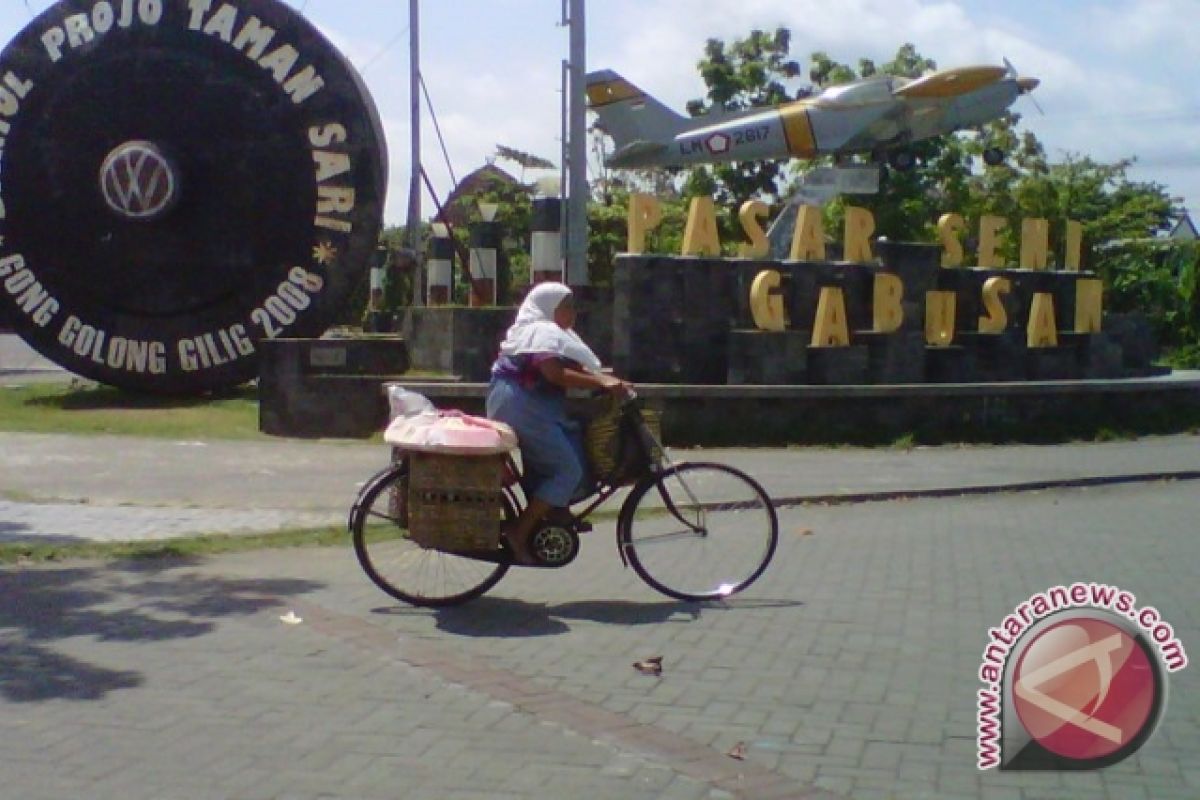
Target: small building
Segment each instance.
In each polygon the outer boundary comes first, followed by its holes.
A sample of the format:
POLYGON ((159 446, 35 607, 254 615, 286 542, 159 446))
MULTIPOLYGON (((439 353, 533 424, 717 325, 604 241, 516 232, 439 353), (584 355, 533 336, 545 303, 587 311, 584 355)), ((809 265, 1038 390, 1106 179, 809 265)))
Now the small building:
POLYGON ((1167 235, 1167 238, 1177 241, 1195 241, 1200 238, 1200 233, 1188 213, 1184 212, 1182 216, 1167 235))
POLYGON ((433 221, 448 223, 453 228, 464 227, 467 223, 468 209, 459 201, 463 198, 483 191, 496 184, 527 189, 519 180, 501 168, 489 163, 463 177, 447 197, 442 206, 443 211, 433 221))

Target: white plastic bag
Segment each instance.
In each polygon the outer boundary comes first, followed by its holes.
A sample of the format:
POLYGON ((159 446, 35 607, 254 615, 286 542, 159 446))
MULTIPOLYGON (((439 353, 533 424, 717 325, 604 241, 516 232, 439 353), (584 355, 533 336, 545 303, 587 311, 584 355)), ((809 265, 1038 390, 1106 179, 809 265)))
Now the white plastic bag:
POLYGON ((397 417, 389 426, 384 436, 386 442, 400 449, 435 453, 469 455, 490 455, 507 453, 516 448, 518 443, 516 434, 508 425, 484 418, 470 416, 457 411, 446 411, 438 414, 423 413, 407 417, 397 417))
POLYGON ((410 417, 422 414, 437 415, 437 409, 427 397, 418 393, 409 391, 398 384, 388 384, 387 389, 390 411, 389 421, 395 420, 400 417, 410 417))

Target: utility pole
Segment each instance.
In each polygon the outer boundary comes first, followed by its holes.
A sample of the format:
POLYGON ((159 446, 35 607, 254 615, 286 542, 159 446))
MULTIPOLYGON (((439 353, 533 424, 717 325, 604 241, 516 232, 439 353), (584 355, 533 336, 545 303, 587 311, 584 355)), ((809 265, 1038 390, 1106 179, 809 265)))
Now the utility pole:
POLYGON ((564 0, 565 23, 569 26, 569 46, 568 79, 566 88, 569 123, 564 166, 568 174, 564 187, 567 191, 565 228, 566 282, 572 286, 590 286, 587 264, 588 229, 587 206, 589 195, 587 172, 586 88, 586 23, 585 0, 564 0))
POLYGON ((414 255, 412 278, 412 303, 414 307, 424 305, 424 293, 422 289, 424 271, 420 237, 422 177, 420 101, 421 82, 420 53, 419 0, 409 0, 410 14, 410 54, 411 172, 406 227, 408 244, 414 255))

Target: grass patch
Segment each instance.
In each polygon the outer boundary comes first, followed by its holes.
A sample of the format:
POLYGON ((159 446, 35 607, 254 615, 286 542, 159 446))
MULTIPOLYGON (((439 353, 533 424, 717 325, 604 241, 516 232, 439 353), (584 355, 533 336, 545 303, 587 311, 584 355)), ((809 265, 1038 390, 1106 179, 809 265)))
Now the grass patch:
POLYGON ((11 431, 80 434, 104 434, 172 438, 223 439, 267 439, 258 429, 258 397, 256 388, 247 387, 195 397, 175 397, 125 392, 109 387, 73 382, 69 384, 50 383, 0 387, 0 430, 11 431))
POLYGON ((154 541, 105 543, 95 542, 51 543, 0 543, 0 564, 60 562, 70 560, 118 560, 167 558, 182 559, 223 554, 287 548, 344 546, 350 541, 347 532, 340 526, 312 529, 291 529, 261 534, 231 535, 205 535, 154 541))
MULTIPOLYGON (((214 440, 276 440, 259 431, 259 400, 257 388, 251 385, 194 396, 169 396, 125 391, 80 380, 67 383, 36 383, 0 386, 0 431, 79 434, 105 434, 156 438, 214 440)), ((445 379, 444 373, 412 371, 404 376, 412 380, 445 379)), ((381 431, 370 439, 375 442, 383 441, 381 431)))
POLYGON ((1178 369, 1200 369, 1200 343, 1190 343, 1173 349, 1167 352, 1162 360, 1165 365, 1178 369))

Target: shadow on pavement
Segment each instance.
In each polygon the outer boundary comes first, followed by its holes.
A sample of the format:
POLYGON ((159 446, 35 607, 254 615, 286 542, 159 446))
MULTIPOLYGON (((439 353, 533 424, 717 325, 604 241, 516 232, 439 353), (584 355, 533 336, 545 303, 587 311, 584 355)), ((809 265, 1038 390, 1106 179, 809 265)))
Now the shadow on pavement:
POLYGON ((436 628, 456 635, 505 638, 532 637, 562 634, 571 631, 568 620, 585 621, 624 626, 687 622, 698 619, 704 606, 700 604, 671 601, 644 603, 624 601, 582 601, 551 605, 527 602, 509 598, 491 598, 485 597, 465 606, 435 611, 436 628))
POLYGON ((778 598, 753 598, 733 597, 723 601, 706 604, 704 607, 714 610, 727 610, 799 607, 805 605, 804 601, 798 600, 778 598))
POLYGON ((50 535, 35 532, 31 527, 16 523, 10 523, 7 527, 4 523, 0 523, 0 545, 38 546, 74 545, 92 543, 94 540, 79 536, 50 534, 50 535), (22 529, 28 533, 21 534, 22 529))
POLYGON ((31 531, 29 526, 23 523, 16 522, 9 520, 0 520, 0 542, 8 540, 21 538, 20 533, 31 531))
POLYGON ((371 613, 397 617, 432 617, 438 630, 462 636, 502 638, 539 637, 567 633, 572 629, 568 622, 572 620, 614 625, 633 626, 693 622, 706 613, 771 608, 801 607, 805 604, 800 600, 757 598, 731 598, 723 601, 691 602, 667 600, 659 602, 643 603, 619 600, 591 600, 555 604, 533 603, 511 598, 484 597, 463 605, 440 609, 426 609, 403 605, 374 608, 371 613))
MULTIPOLYGON (((248 615, 283 604, 281 598, 316 591, 322 584, 298 580, 234 580, 196 575, 185 570, 199 561, 177 560, 170 562, 125 563, 88 567, 13 569, 0 571, 0 696, 12 702, 35 702, 54 699, 97 700, 114 691, 141 685, 141 672, 111 669, 54 649, 53 643, 69 639, 83 639, 97 642, 150 643, 202 636, 213 631, 220 618, 248 615)), ((75 654, 88 645, 75 642, 71 649, 75 654)))

